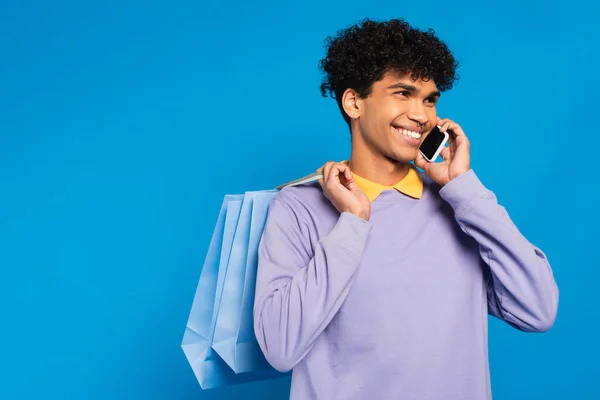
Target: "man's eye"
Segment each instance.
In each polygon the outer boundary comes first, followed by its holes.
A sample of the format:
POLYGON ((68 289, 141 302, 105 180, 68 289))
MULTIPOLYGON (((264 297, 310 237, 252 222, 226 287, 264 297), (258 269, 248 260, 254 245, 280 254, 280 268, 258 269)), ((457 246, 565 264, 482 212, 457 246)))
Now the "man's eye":
POLYGON ((394 93, 399 94, 403 96, 408 96, 409 94, 409 92, 407 91, 399 91, 394 93))
POLYGON ((437 100, 436 98, 429 98, 425 100, 426 103, 435 104, 436 104, 437 100))

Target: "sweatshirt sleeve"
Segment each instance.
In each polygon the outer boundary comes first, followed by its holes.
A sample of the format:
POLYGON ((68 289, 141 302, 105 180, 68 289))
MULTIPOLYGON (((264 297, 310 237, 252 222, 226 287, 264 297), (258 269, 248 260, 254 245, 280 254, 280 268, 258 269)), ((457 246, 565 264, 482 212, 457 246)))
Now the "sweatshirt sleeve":
POLYGON ((371 229, 371 223, 349 213, 342 213, 331 231, 317 242, 313 250, 307 234, 303 234, 301 227, 305 223, 287 203, 278 196, 270 203, 269 213, 259 247, 256 289, 254 308, 254 328, 258 343, 268 362, 276 369, 282 372, 290 371, 311 349, 316 339, 328 325, 344 301, 349 291, 360 263, 365 245, 371 229))
POLYGON ((482 259, 489 268, 485 273, 488 298, 488 312, 517 329, 528 332, 545 332, 553 326, 557 313, 559 292, 547 257, 540 249, 532 245, 519 231, 508 215, 504 207, 498 204, 496 196, 481 183, 472 169, 443 186, 439 195, 450 204, 454 211, 456 220, 463 231, 475 239, 479 246, 479 252, 482 259))

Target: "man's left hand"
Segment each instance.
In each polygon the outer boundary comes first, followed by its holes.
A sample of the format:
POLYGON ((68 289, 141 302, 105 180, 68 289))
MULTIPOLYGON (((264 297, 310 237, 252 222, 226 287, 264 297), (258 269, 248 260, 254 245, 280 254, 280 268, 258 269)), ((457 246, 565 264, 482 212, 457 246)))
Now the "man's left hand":
POLYGON ((442 186, 446 185, 450 181, 470 170, 470 145, 469 141, 461 127, 456 123, 446 118, 442 119, 438 117, 436 125, 440 126, 442 132, 450 130, 454 133, 454 139, 450 133, 449 145, 442 150, 441 155, 443 160, 440 162, 428 162, 419 151, 415 161, 415 165, 420 168, 436 182, 442 186))

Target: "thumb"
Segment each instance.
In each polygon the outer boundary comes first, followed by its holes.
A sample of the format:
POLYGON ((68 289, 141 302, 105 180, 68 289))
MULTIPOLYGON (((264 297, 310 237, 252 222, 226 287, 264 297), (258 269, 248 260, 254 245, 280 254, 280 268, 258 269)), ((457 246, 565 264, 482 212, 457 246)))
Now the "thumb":
POLYGON ((426 170, 426 169, 428 165, 427 161, 424 159, 423 155, 419 152, 415 160, 415 165, 420 168, 424 170, 426 170))
POLYGON ((346 186, 351 192, 355 193, 358 191, 362 191, 362 190, 354 180, 353 180, 349 182, 348 183, 346 186))

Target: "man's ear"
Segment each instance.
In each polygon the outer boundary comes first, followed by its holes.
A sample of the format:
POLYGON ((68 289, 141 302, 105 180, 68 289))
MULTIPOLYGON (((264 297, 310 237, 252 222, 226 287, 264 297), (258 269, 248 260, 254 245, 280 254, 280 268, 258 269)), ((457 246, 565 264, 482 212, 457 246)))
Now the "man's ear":
POLYGON ((361 100, 358 95, 357 92, 349 88, 343 93, 342 100, 342 105, 344 110, 348 116, 352 119, 356 119, 360 117, 362 109, 362 104, 361 100))

